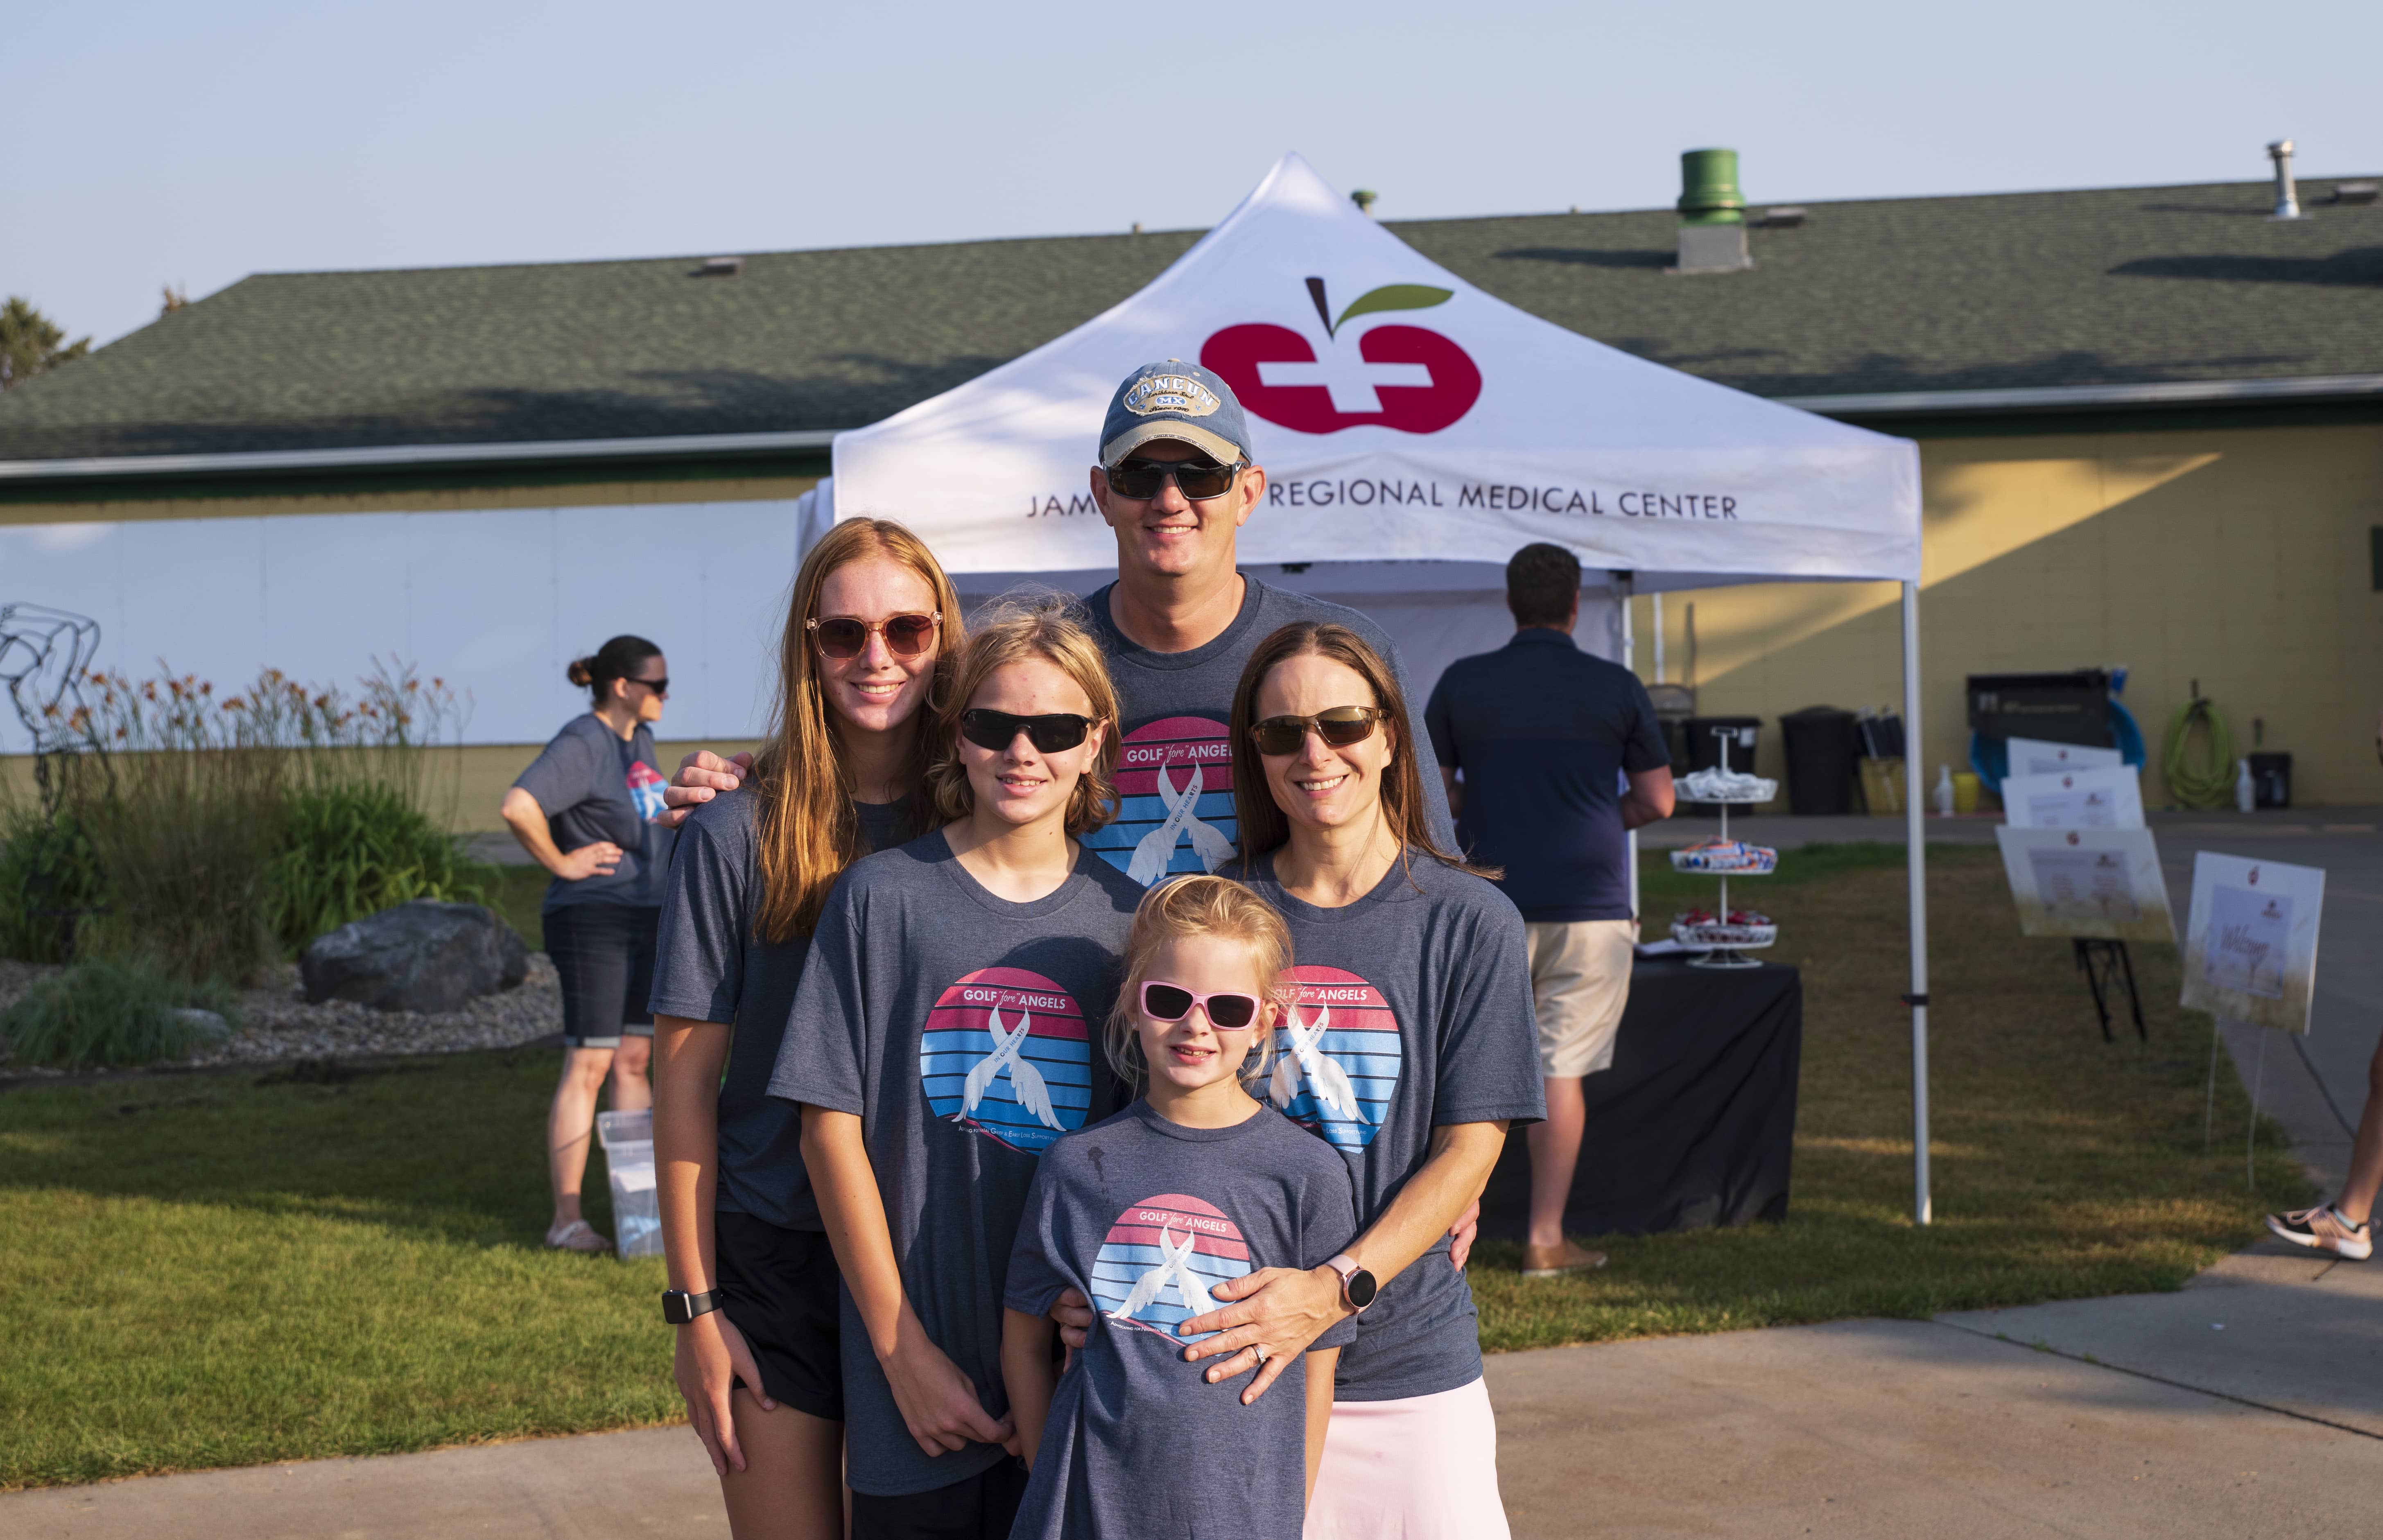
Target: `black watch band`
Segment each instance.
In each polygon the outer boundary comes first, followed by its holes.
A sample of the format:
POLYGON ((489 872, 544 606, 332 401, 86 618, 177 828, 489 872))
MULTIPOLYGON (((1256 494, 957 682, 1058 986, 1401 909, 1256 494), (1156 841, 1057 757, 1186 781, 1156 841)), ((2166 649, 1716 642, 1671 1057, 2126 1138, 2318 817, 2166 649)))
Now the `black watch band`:
POLYGON ((666 1323, 675 1325, 685 1325, 698 1317, 720 1308, 721 1301, 717 1291, 698 1294, 666 1288, 662 1293, 662 1312, 666 1323))

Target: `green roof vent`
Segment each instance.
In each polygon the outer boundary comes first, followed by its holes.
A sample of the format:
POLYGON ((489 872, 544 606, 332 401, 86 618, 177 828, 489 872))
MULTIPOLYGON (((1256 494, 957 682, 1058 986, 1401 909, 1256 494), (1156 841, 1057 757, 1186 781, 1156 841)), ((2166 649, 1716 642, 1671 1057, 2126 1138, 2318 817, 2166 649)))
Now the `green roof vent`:
POLYGON ((1685 274, 1739 271, 1752 266, 1747 247, 1745 201, 1738 181, 1738 155, 1733 149, 1708 148, 1685 152, 1681 156, 1683 191, 1676 206, 1681 217, 1678 240, 1679 261, 1672 272, 1685 274))
POLYGON ((1738 183, 1738 155, 1734 149, 1691 149, 1682 154, 1683 192, 1676 206, 1685 225, 1743 224, 1745 203, 1738 183))

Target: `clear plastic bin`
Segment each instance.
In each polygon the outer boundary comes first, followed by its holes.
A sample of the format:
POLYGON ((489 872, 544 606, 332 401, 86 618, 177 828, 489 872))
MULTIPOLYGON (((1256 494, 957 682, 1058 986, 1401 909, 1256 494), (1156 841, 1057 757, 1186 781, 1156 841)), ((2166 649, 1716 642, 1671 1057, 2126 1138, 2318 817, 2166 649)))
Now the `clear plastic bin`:
POLYGON ((607 1159, 617 1251, 621 1258, 662 1255, 651 1113, 650 1109, 633 1112, 607 1112, 597 1115, 597 1132, 607 1159))

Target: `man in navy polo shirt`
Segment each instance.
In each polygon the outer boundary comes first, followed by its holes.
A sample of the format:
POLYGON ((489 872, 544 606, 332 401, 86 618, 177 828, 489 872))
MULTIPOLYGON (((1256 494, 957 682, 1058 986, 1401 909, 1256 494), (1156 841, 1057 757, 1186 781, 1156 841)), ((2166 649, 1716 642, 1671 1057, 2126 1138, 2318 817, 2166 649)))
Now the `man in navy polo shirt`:
POLYGON ((1624 832, 1671 816, 1674 802, 1668 752, 1647 689, 1630 670, 1579 650, 1571 636, 1578 616, 1581 564, 1561 546, 1535 543, 1515 553, 1507 567, 1508 602, 1519 630, 1504 648, 1450 664, 1432 693, 1426 714, 1462 846, 1475 860, 1504 869, 1500 885, 1525 918, 1548 1103, 1548 1119, 1527 1130, 1533 1185, 1524 1276, 1549 1277, 1599 1266, 1606 1258, 1569 1242, 1562 1228, 1585 1125, 1582 1077, 1609 1067, 1627 994, 1636 934, 1624 832))

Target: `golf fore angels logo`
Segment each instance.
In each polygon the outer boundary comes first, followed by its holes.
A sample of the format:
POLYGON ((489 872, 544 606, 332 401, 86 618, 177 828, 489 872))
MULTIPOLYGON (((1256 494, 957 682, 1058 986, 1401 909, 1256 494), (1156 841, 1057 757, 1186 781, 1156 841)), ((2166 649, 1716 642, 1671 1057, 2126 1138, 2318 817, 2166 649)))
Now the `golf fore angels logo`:
POLYGON ((1288 326, 1257 322, 1228 326, 1212 335, 1203 346, 1200 363, 1229 383, 1245 410, 1280 427, 1319 436, 1358 426, 1379 425, 1418 435, 1440 432, 1462 419, 1482 393, 1482 375, 1469 353, 1438 330, 1408 324, 1376 324, 1349 332, 1349 323, 1365 316, 1435 309, 1453 297, 1451 290, 1420 284, 1394 284, 1365 290, 1334 315, 1324 277, 1308 277, 1305 285, 1322 328, 1323 344, 1288 326))
POLYGON ((1161 1194, 1127 1207, 1113 1224, 1094 1259, 1089 1284, 1093 1302, 1105 1317, 1121 1326, 1151 1332, 1175 1342, 1198 1341, 1214 1333, 1177 1338, 1177 1325, 1220 1304, 1210 1292, 1217 1285, 1250 1274, 1253 1264, 1250 1250, 1238 1226, 1216 1206, 1184 1194, 1161 1194))
POLYGON ((1083 842, 1145 888, 1169 874, 1214 872, 1233 856, 1237 835, 1229 741, 1225 725, 1204 717, 1160 718, 1125 734, 1114 782, 1120 800, 1117 817, 1108 824, 1083 836, 1083 842))
POLYGON ((1013 1150, 1037 1155, 1065 1133, 1081 1127, 1091 1104, 1091 1046, 1082 1010, 1068 992, 1040 974, 1026 969, 995 967, 967 973, 945 991, 928 1015, 920 1047, 920 1069, 924 1093, 934 1115, 1013 1150))
POLYGON ((1347 1155, 1369 1146, 1388 1114, 1402 1065, 1402 1044, 1395 1014, 1380 992, 1361 976, 1330 967, 1301 964, 1286 976, 1297 994, 1276 1031, 1277 1058, 1265 1092, 1275 1108, 1321 1136, 1347 1155))

